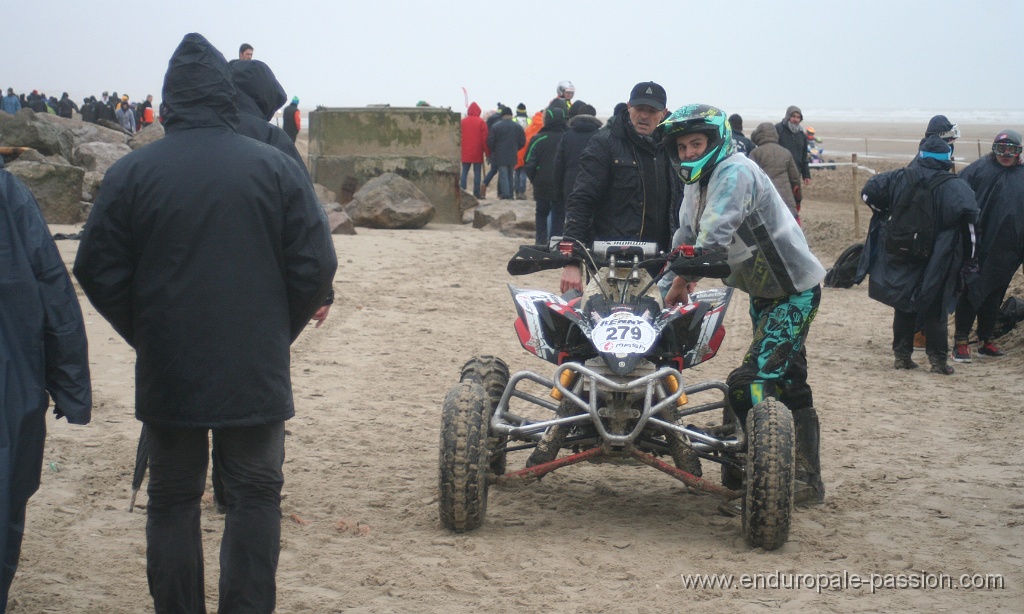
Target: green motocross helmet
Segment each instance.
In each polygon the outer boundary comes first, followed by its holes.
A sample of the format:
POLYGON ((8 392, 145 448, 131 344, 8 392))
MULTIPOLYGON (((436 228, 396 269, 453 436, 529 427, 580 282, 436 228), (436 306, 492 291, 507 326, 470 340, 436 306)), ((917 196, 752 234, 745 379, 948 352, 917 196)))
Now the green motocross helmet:
POLYGON ((678 109, 661 123, 663 130, 663 143, 681 179, 687 184, 692 184, 710 176, 717 164, 733 153, 735 149, 732 139, 732 130, 723 111, 715 107, 704 104, 690 104, 678 109), (707 134, 708 146, 702 158, 692 161, 680 161, 676 141, 677 137, 698 132, 707 134))

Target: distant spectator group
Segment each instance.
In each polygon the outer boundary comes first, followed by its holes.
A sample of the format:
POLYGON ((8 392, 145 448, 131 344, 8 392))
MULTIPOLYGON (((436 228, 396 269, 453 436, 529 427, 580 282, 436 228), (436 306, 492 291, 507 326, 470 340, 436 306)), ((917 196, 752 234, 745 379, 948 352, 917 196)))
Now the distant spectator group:
POLYGON ((127 95, 118 96, 116 91, 111 95, 105 90, 99 100, 94 96, 85 97, 80 107, 64 91, 60 99, 35 90, 28 94, 15 95, 13 87, 8 87, 4 96, 0 100, 0 110, 13 115, 23 108, 28 108, 37 113, 47 113, 70 119, 77 113, 83 121, 94 123, 105 120, 116 124, 130 135, 154 122, 153 96, 149 94, 143 102, 132 102, 127 95))

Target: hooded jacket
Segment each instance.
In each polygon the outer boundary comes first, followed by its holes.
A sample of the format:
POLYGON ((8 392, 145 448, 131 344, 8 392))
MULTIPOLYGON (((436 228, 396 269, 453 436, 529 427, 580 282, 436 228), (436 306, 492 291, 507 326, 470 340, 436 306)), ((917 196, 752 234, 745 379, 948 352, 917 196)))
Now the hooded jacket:
POLYGON ((529 142, 525 165, 525 171, 533 186, 534 199, 554 200, 556 196, 555 175, 555 159, 559 144, 566 130, 566 120, 565 113, 561 108, 551 107, 544 112, 544 124, 540 131, 529 142))
POLYGON ((1019 164, 1005 168, 991 154, 976 160, 958 175, 973 189, 980 210, 978 225, 978 253, 979 275, 968 284, 968 298, 977 309, 987 296, 994 291, 1005 289, 1024 260, 1024 166, 1019 164))
POLYGON ((651 139, 637 134, 628 115, 628 109, 623 107, 608 130, 599 130, 590 140, 581 157, 576 181, 566 203, 565 236, 587 243, 597 240, 627 240, 656 242, 661 250, 669 249, 675 221, 675 206, 679 201, 678 181, 671 167, 669 157, 661 146, 661 128, 656 129, 651 139))
MULTIPOLYGON (((952 310, 963 262, 973 254, 973 225, 979 215, 974 193, 966 182, 956 176, 937 187, 934 194, 938 231, 930 259, 924 263, 894 262, 884 247, 891 204, 899 201, 908 184, 904 168, 871 176, 862 190, 862 199, 874 211, 854 282, 859 283, 870 274, 869 297, 900 311, 922 313, 939 308, 952 310)), ((926 178, 950 171, 953 162, 919 157, 911 165, 926 178)), ((922 150, 930 140, 948 148, 938 136, 931 136, 922 141, 922 150)))
POLYGON ((810 179, 810 173, 807 146, 807 139, 802 127, 794 133, 789 127, 789 117, 795 112, 802 114, 800 108, 794 105, 787 108, 786 114, 782 121, 775 126, 779 144, 791 153, 802 177, 806 179, 810 179))
POLYGON ((578 115, 569 119, 568 130, 562 138, 555 158, 555 198, 563 203, 571 193, 579 171, 580 160, 584 151, 590 140, 602 126, 602 122, 594 116, 588 115, 578 115))
POLYGON ((287 98, 284 90, 269 66, 258 60, 232 60, 229 65, 236 92, 236 102, 239 118, 237 129, 238 133, 268 144, 287 154, 295 160, 305 169, 305 164, 290 137, 280 128, 270 123, 278 109, 283 106, 287 98))
POLYGON ((325 215, 302 168, 293 159, 273 147, 236 133, 238 114, 230 70, 223 56, 202 35, 188 34, 170 59, 163 87, 166 137, 122 157, 108 172, 84 230, 73 272, 95 307, 136 352, 136 417, 150 425, 186 428, 210 428, 257 425, 286 420, 294 414, 290 377, 290 347, 329 292, 337 262, 325 215))
POLYGON ((799 171, 791 153, 786 149, 779 145, 777 132, 771 123, 766 122, 758 125, 751 135, 751 139, 756 146, 752 151, 747 152, 747 157, 756 162, 768 176, 793 215, 797 216, 796 204, 793 188, 800 185, 801 177, 799 171))
POLYGON ((481 109, 476 102, 472 102, 468 108, 466 117, 461 120, 461 162, 466 163, 483 163, 484 155, 487 142, 488 130, 486 123, 481 117, 481 109))

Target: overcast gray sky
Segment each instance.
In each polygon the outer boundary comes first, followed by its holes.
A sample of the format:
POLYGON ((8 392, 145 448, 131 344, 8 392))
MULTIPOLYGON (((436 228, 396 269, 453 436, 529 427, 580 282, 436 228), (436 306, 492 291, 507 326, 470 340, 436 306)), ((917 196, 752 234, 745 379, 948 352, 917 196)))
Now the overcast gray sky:
POLYGON ((36 89, 58 97, 65 90, 78 102, 87 95, 116 90, 139 100, 152 93, 158 101, 167 60, 186 32, 203 33, 230 61, 243 41, 255 46, 255 57, 268 63, 290 96, 299 95, 304 112, 322 106, 413 105, 419 100, 464 111, 463 89, 485 109, 524 102, 531 114, 553 97, 558 80, 570 79, 577 88, 576 98, 592 103, 603 116, 640 80, 655 80, 666 87, 671 109, 693 102, 711 103, 730 112, 749 109, 774 111, 780 120, 787 105, 798 104, 810 120, 816 109, 920 109, 923 115, 972 109, 1020 109, 1024 90, 1019 68, 1024 4, 1015 0, 862 0, 858 2, 741 0, 713 2, 512 1, 508 2, 448 0, 235 1, 106 2, 51 0, 44 2, 4 2, 0 86, 26 92, 36 89))

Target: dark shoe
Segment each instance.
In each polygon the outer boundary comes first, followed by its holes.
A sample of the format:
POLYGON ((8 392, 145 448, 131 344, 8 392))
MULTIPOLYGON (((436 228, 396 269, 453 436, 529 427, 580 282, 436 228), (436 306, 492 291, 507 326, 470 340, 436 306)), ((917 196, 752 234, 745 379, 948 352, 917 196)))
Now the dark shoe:
POLYGON ((952 375, 954 372, 954 368, 948 364, 946 355, 942 355, 940 356, 936 356, 928 357, 932 366, 930 372, 943 375, 952 375))
POLYGON ((978 350, 978 354, 991 357, 1000 357, 1006 354, 997 346, 990 341, 985 341, 980 343, 978 350))
POLYGON ((953 352, 953 361, 959 363, 971 363, 972 361, 971 350, 969 346, 966 342, 958 342, 954 345, 953 352))
POLYGON ((915 369, 920 366, 909 357, 897 357, 894 364, 894 368, 898 370, 906 370, 915 369))

